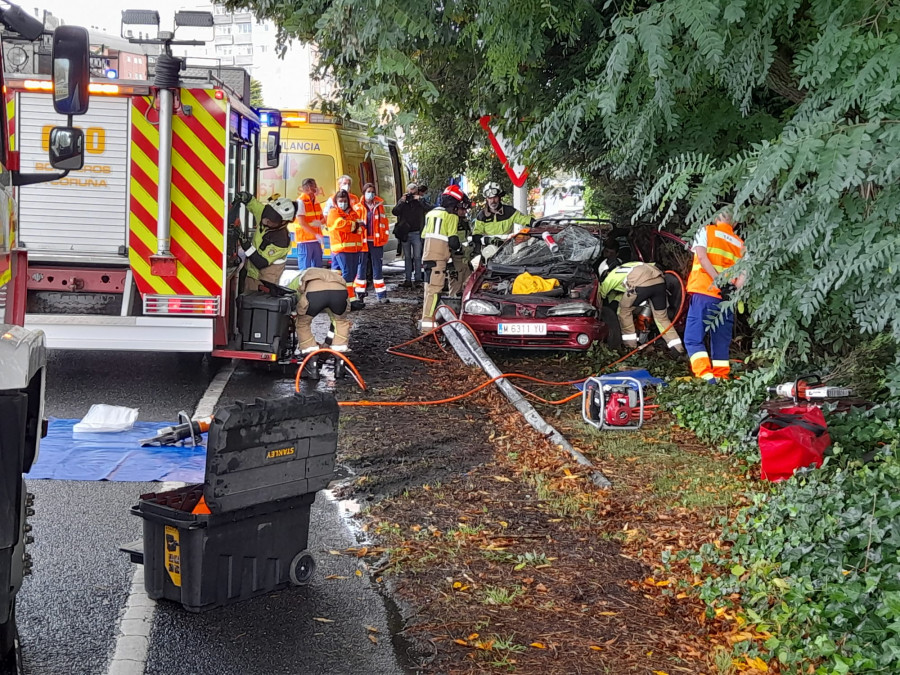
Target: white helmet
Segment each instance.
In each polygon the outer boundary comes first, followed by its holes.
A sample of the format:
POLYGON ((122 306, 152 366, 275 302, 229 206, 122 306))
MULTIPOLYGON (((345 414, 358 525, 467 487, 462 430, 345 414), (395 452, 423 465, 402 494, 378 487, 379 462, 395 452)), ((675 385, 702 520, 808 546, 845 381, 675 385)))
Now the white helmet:
POLYGON ((296 202, 285 197, 281 197, 268 203, 279 215, 283 221, 291 221, 295 218, 297 210, 296 202))
POLYGON ((498 182, 488 182, 482 192, 483 196, 486 198, 497 197, 501 197, 505 195, 505 194, 498 182))

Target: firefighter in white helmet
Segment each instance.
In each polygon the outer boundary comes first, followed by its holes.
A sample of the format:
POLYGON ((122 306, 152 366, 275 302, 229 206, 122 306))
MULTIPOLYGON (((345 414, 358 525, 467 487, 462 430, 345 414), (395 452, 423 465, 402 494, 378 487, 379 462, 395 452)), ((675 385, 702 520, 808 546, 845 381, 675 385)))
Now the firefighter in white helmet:
POLYGON ((245 262, 247 271, 244 292, 249 293, 260 290, 262 281, 278 285, 292 244, 288 226, 295 218, 297 211, 297 204, 289 199, 281 197, 264 204, 256 199, 249 192, 238 192, 235 197, 235 201, 245 204, 258 223, 249 246, 242 246, 238 253, 245 262))
POLYGON ((482 194, 486 201, 485 206, 476 214, 474 219, 473 240, 478 250, 482 244, 489 243, 485 239, 494 238, 505 239, 522 228, 530 226, 532 219, 520 212, 511 205, 502 204, 501 199, 505 194, 498 182, 489 182, 483 189, 482 194))

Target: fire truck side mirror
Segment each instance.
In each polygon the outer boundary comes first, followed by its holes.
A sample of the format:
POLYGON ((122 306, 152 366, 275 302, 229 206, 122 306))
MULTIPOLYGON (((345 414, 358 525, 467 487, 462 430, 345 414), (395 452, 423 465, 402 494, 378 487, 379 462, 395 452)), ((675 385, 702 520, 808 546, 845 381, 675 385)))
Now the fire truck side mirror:
POLYGON ((84 134, 82 130, 74 127, 55 127, 51 130, 49 146, 50 162, 53 167, 60 170, 71 171, 82 170, 84 163, 84 134))
POLYGON ((88 90, 90 77, 89 56, 90 49, 88 32, 84 27, 63 25, 54 30, 52 45, 52 55, 54 92, 53 101, 55 110, 59 114, 68 116, 85 114, 88 110, 89 98, 88 90))
POLYGON ((267 135, 266 154, 266 168, 273 168, 278 166, 281 152, 280 134, 280 130, 270 130, 267 135))

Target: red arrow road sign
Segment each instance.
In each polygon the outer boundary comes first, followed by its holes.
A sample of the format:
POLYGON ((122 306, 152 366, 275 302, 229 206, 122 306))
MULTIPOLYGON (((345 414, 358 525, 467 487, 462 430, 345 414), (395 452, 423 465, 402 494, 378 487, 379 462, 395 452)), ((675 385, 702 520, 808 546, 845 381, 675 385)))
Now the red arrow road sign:
POLYGON ((525 185, 529 173, 529 169, 510 158, 514 150, 506 140, 490 126, 491 115, 480 116, 480 124, 487 133, 492 146, 503 167, 508 175, 514 186, 521 188, 525 185))

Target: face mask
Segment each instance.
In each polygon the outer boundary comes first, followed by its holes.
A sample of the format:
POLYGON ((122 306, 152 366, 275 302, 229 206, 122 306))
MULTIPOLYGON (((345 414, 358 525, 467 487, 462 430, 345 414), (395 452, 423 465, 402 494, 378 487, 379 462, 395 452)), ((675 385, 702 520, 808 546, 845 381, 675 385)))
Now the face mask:
POLYGON ((374 192, 365 192, 365 197, 367 201, 373 201, 375 195, 374 192))
POLYGON ((338 207, 342 210, 347 210, 349 205, 348 202, 338 202, 338 207))
POLYGON ((351 187, 349 184, 342 184, 339 189, 349 192, 351 187))

